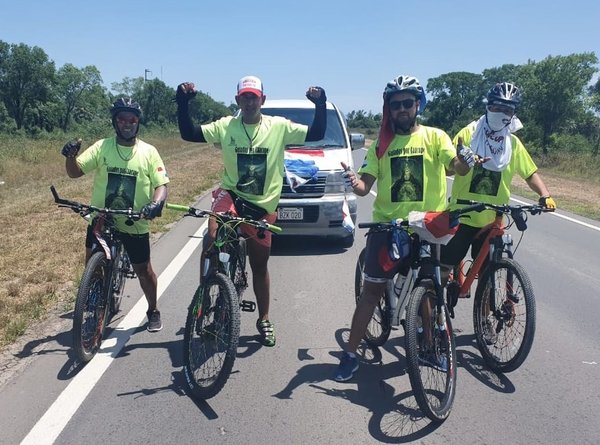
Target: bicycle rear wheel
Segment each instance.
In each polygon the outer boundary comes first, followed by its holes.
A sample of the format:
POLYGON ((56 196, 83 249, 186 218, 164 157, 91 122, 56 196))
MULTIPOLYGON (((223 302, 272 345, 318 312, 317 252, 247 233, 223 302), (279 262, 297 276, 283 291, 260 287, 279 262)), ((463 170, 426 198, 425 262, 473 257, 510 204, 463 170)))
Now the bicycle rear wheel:
POLYGON ((455 396, 456 386, 456 358, 454 337, 449 315, 445 304, 443 308, 444 314, 437 314, 435 290, 426 281, 416 286, 410 296, 406 311, 405 330, 405 344, 408 372, 414 396, 422 412, 434 422, 442 422, 447 418, 451 410, 455 396), (423 307, 430 307, 430 316, 423 316, 426 312, 423 307))
POLYGON ((486 364, 493 370, 501 372, 509 372, 518 368, 527 357, 531 349, 535 334, 536 312, 535 299, 532 285, 526 272, 521 265, 512 259, 504 258, 486 268, 478 284, 474 301, 473 312, 474 331, 478 347, 486 364))
POLYGON ((108 316, 109 305, 107 300, 108 262, 103 252, 96 252, 92 256, 85 267, 77 295, 73 319, 73 346, 76 356, 81 362, 85 363, 91 360, 99 348, 101 343, 108 316))
POLYGON ((227 276, 219 272, 206 278, 204 282, 197 290, 189 307, 184 334, 184 373, 190 390, 193 396, 200 399, 207 399, 213 397, 222 389, 230 375, 236 355, 239 338, 240 324, 240 316, 239 301, 233 284, 227 276))
MULTIPOLYGON (((373 315, 370 320, 365 334, 364 339, 370 346, 377 347, 381 346, 386 342, 390 335, 391 331, 391 323, 387 301, 387 291, 386 291, 375 308, 373 315)), ((357 305, 359 303, 362 291, 364 272, 364 265, 366 250, 364 249, 360 252, 355 271, 355 299, 357 305)))

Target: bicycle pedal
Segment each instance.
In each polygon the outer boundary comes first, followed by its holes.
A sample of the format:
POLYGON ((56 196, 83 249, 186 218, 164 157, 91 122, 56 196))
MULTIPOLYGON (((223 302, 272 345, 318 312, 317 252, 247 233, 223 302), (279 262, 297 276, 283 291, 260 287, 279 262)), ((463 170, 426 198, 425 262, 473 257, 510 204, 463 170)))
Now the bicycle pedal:
POLYGON ((240 307, 242 311, 249 312, 254 312, 256 309, 256 303, 252 301, 246 300, 242 300, 240 304, 240 307))

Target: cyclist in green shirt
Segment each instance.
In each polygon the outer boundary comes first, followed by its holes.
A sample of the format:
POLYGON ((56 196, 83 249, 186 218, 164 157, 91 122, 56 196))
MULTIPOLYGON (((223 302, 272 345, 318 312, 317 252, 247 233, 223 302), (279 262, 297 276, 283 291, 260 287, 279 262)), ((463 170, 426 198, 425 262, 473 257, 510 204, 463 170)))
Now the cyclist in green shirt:
MULTIPOLYGON (((114 102, 111 108, 112 123, 116 133, 114 137, 99 140, 78 156, 82 140, 68 142, 61 150, 66 159, 65 164, 68 177, 77 178, 89 173, 95 172, 91 204, 97 207, 109 207, 115 209, 124 209, 131 208, 144 214, 144 219, 134 222, 132 226, 125 224, 125 218, 116 216, 114 220, 116 229, 123 242, 148 303, 148 331, 155 332, 162 329, 160 313, 157 307, 157 278, 150 261, 149 220, 161 215, 161 211, 167 196, 167 185, 169 181, 164 164, 156 148, 137 137, 142 110, 138 103, 129 98, 120 98, 114 102)), ((95 238, 90 224, 87 229, 86 242, 86 262, 90 259, 95 238)))
MULTIPOLYGON (((512 134, 522 128, 522 123, 514 114, 521 101, 521 94, 517 86, 507 82, 495 84, 488 92, 486 98, 486 113, 477 120, 467 125, 455 136, 454 141, 458 146, 470 147, 476 158, 475 166, 467 175, 454 177, 449 208, 454 209, 465 206, 460 202, 475 201, 500 205, 509 203, 513 176, 517 174, 526 181, 530 189, 540 195, 539 204, 554 209, 556 205, 537 170, 537 166, 518 137, 512 134)), ((492 209, 481 212, 471 212, 462 217, 458 231, 448 244, 441 248, 442 277, 444 285, 450 269, 460 263, 471 247, 471 257, 475 259, 486 236, 477 236, 482 228, 493 222, 496 213, 492 209)), ((492 343, 496 336, 488 322, 488 329, 485 333, 485 340, 492 343)))
MULTIPOLYGON (((466 174, 474 157, 466 150, 458 156, 449 136, 440 129, 417 124, 417 115, 423 111, 426 101, 425 91, 415 77, 403 75, 396 78, 386 85, 383 95, 383 114, 379 136, 369 148, 363 165, 359 170, 360 177, 350 170, 346 172, 347 181, 357 195, 364 196, 369 193, 374 183, 378 183, 372 218, 374 222, 387 222, 399 218, 407 218, 410 211, 437 211, 446 209, 446 169, 451 169, 459 174, 466 174)), ((387 280, 400 271, 408 270, 408 259, 392 260, 388 253, 389 240, 386 232, 372 233, 367 239, 363 290, 353 315, 350 335, 341 358, 340 364, 333 377, 337 381, 348 381, 359 368, 356 352, 377 304, 385 290, 387 280)))
MULTIPOLYGON (((315 116, 311 126, 302 125, 280 117, 262 115, 261 107, 266 98, 261 80, 254 76, 244 76, 238 83, 235 99, 240 111, 239 115, 224 117, 214 122, 195 127, 189 114, 188 103, 197 93, 193 83, 185 82, 178 86, 176 95, 179 128, 182 138, 187 141, 212 143, 221 148, 223 154, 224 172, 220 187, 213 191, 212 211, 221 212, 230 211, 237 215, 266 220, 272 224, 276 219, 276 210, 280 197, 283 183, 284 159, 284 149, 287 144, 301 144, 307 141, 316 141, 323 138, 326 127, 326 93, 321 87, 309 87, 305 96, 315 104, 315 116)), ((275 346, 274 324, 269 320, 270 298, 270 278, 267 265, 270 254, 271 233, 266 231, 264 239, 256 238, 256 229, 242 225, 242 231, 248 238, 248 256, 252 271, 253 287, 259 312, 257 327, 265 346, 275 346)), ((205 239, 204 252, 215 238, 216 222, 209 219, 208 233, 205 239)))

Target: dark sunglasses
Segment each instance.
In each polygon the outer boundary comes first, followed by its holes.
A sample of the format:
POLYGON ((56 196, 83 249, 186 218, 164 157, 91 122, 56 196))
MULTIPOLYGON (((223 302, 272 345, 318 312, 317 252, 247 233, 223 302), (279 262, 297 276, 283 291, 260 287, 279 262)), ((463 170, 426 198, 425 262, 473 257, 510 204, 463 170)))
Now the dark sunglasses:
POLYGON ((125 117, 127 116, 122 116, 118 115, 115 120, 120 124, 126 124, 128 123, 134 125, 132 124, 136 124, 139 122, 139 118, 135 116, 125 117))
POLYGON ((390 102, 389 104, 390 110, 394 111, 398 111, 402 108, 407 109, 409 109, 413 107, 416 101, 415 99, 404 99, 406 100, 394 101, 390 102))

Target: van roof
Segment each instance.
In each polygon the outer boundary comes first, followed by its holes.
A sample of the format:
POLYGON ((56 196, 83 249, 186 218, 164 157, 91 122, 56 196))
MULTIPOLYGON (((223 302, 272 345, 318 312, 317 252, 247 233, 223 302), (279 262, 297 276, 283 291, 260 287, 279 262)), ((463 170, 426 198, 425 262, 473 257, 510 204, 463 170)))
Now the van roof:
MULTIPOLYGON (((316 106, 312 102, 307 99, 267 99, 262 107, 265 108, 293 108, 308 109, 312 109, 316 106)), ((331 102, 327 101, 327 109, 335 110, 336 108, 331 102)))

